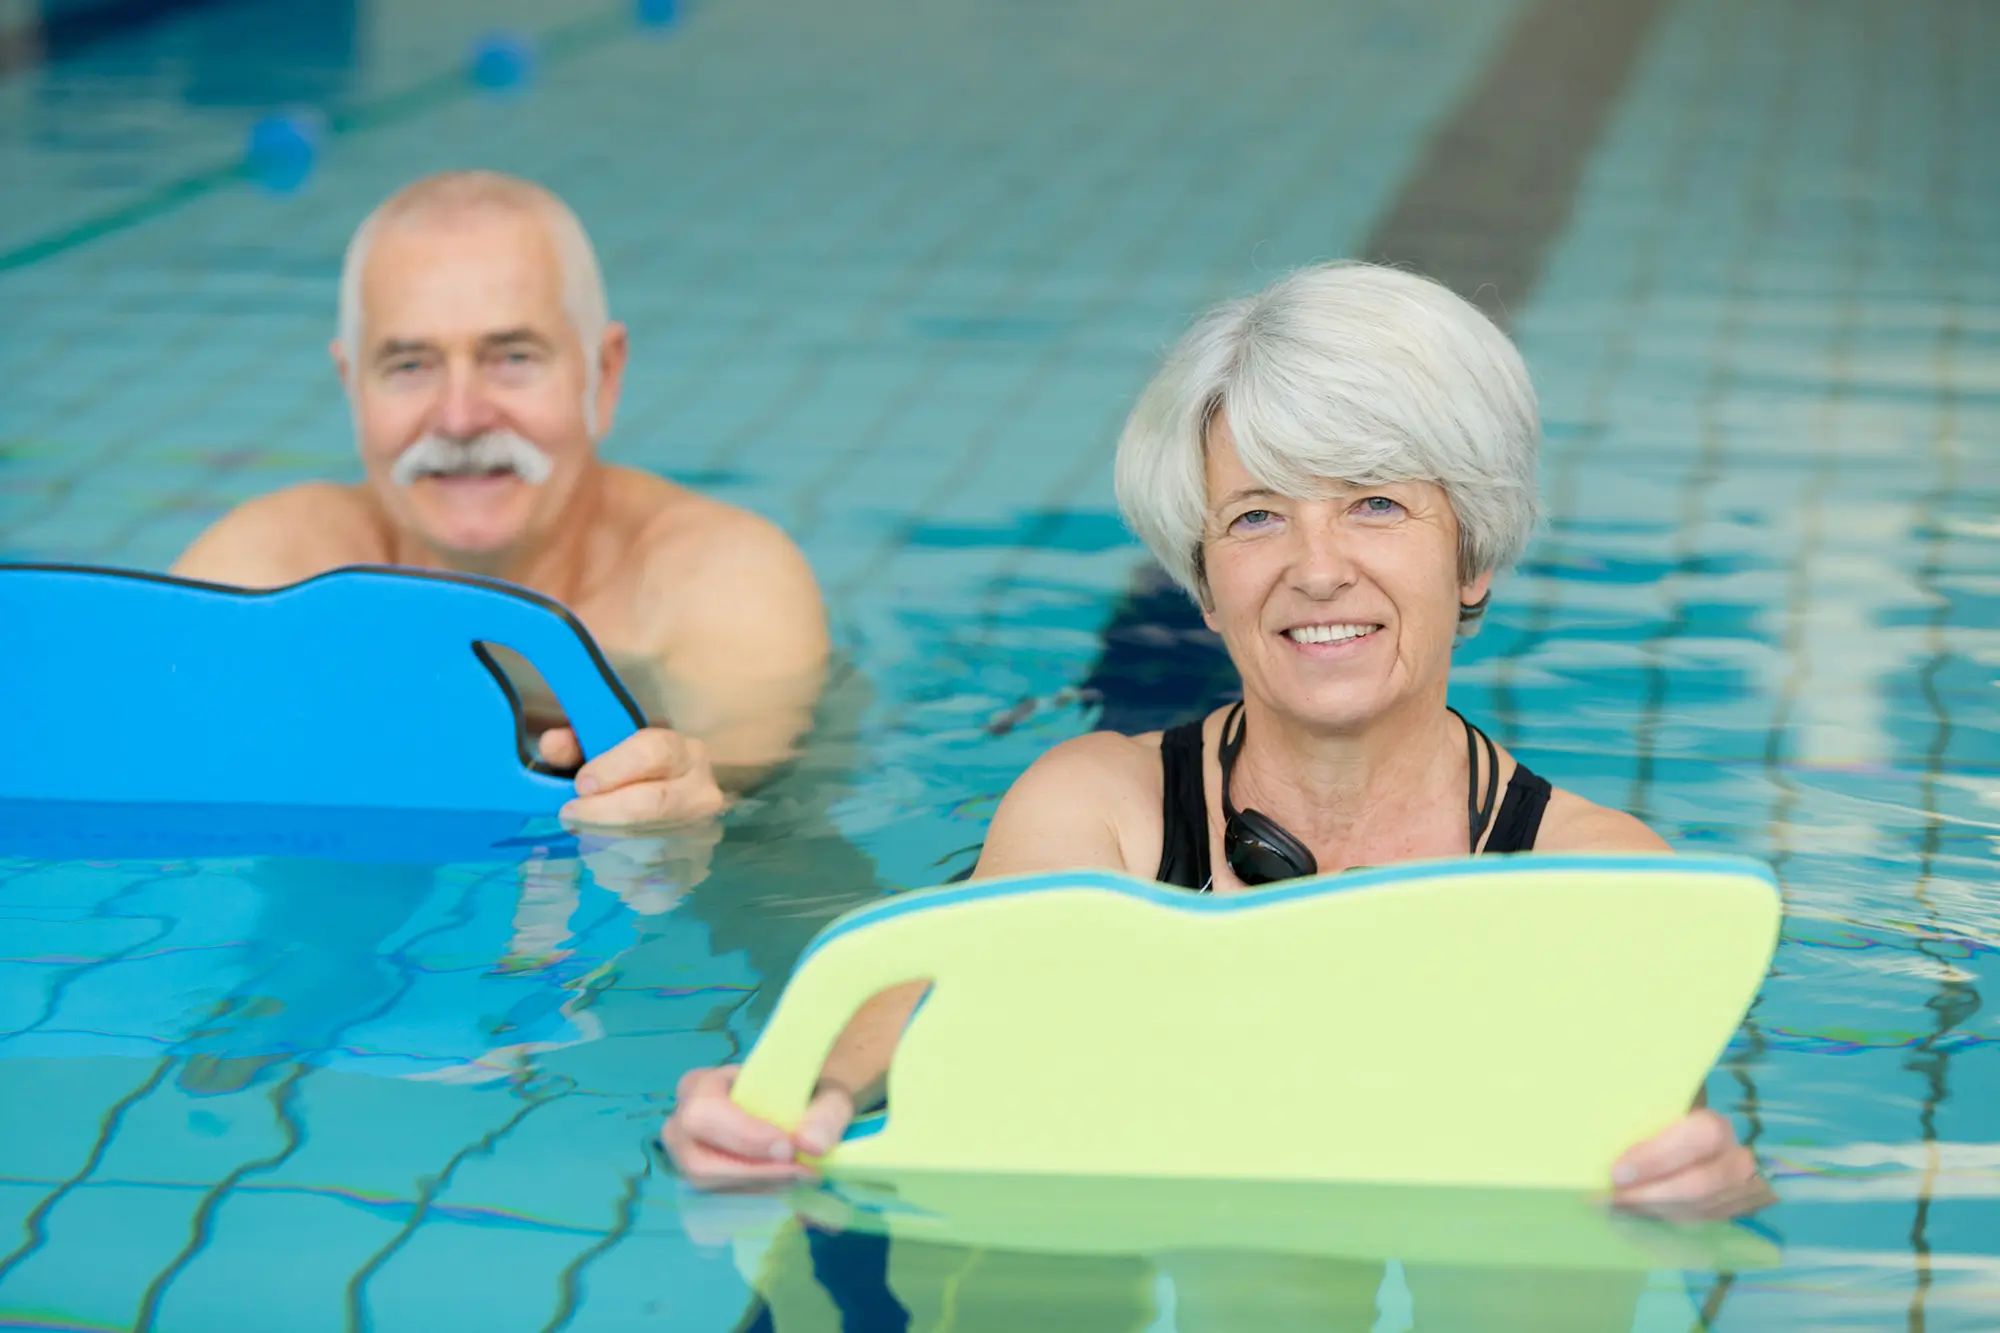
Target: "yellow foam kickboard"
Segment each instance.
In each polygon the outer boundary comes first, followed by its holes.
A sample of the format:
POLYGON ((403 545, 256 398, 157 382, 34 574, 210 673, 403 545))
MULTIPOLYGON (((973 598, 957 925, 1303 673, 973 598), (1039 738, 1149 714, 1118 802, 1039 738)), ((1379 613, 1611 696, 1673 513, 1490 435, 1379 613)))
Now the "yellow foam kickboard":
POLYGON ((885 987, 928 979, 933 988, 904 1034, 890 1071, 887 1122, 836 1147, 821 1165, 832 1178, 886 1178, 916 1172, 1372 1183, 1604 1191, 1616 1157, 1684 1115, 1768 972, 1782 907, 1769 869, 1742 858, 1535 855, 1414 863, 1221 896, 1195 895, 1111 873, 1079 872, 983 882, 907 895, 855 911, 829 926, 807 952, 737 1081, 734 1097, 749 1112, 794 1128, 832 1043, 861 1004, 885 987))

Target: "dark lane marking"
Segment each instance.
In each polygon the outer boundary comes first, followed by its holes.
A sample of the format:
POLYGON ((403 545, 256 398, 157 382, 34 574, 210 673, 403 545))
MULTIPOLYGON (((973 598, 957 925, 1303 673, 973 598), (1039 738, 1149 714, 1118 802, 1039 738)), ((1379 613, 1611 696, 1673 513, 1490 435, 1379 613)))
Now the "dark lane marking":
MULTIPOLYGON (((1535 541, 1535 563, 1559 569, 1576 561, 1586 543, 1577 539, 1561 521, 1579 508, 1579 489, 1586 471, 1597 462, 1608 436, 1614 395, 1637 356, 1638 333, 1653 313, 1655 297, 1661 293, 1663 252, 1694 189, 1695 168, 1708 127, 1702 117, 1682 113, 1662 157, 1661 188, 1651 225, 1634 240, 1632 277, 1615 301, 1626 316, 1608 330, 1608 345, 1574 422, 1575 435, 1557 450, 1543 445, 1543 509, 1550 521, 1535 541)), ((1491 730, 1504 746, 1517 750, 1523 742, 1516 684, 1521 667, 1561 630, 1560 595, 1551 586, 1524 607, 1512 645, 1495 663, 1491 688, 1491 730)), ((1699 80, 1692 92, 1692 105, 1708 107, 1720 96, 1726 74, 1741 77, 1727 54, 1740 50, 1747 6, 1728 6, 1717 20, 1711 20, 1703 37, 1699 80)))
MULTIPOLYGON (((1530 298, 1553 242, 1568 223, 1584 168, 1667 0, 1535 0, 1523 8, 1482 73, 1433 133, 1397 196, 1383 213, 1362 249, 1363 258, 1406 267, 1438 279, 1503 321, 1530 298)), ((1103 647, 1083 686, 1103 697, 1102 727, 1123 731, 1146 731, 1212 708, 1236 691, 1236 678, 1218 641, 1193 607, 1150 561, 1121 600, 1103 636, 1103 647)))
POLYGON ((1444 282, 1503 322, 1523 305, 1540 279, 1548 248, 1569 222, 1579 181, 1612 110, 1667 0, 1537 0, 1519 15, 1496 58, 1430 140, 1418 165, 1362 250, 1367 259, 1406 266, 1444 282))

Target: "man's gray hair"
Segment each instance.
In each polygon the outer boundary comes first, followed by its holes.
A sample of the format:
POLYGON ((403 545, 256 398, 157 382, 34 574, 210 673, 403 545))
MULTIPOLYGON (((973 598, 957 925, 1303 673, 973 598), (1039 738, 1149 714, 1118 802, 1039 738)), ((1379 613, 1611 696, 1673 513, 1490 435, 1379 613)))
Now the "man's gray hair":
POLYGON ((1176 345, 1139 399, 1117 444, 1116 495, 1126 521, 1175 581, 1206 606, 1201 550, 1208 505, 1204 469, 1207 433, 1218 411, 1226 414, 1240 460, 1258 483, 1281 494, 1310 499, 1336 481, 1361 485, 1428 479, 1443 486, 1459 522, 1459 572, 1464 582, 1517 561, 1537 522, 1538 407, 1526 368, 1511 340, 1479 310, 1436 282, 1394 268, 1336 262, 1297 270, 1252 296, 1225 303, 1202 316, 1176 345))
POLYGON ((585 365, 584 411, 591 431, 595 435, 595 395, 601 372, 600 355, 609 317, 605 287, 594 249, 578 217, 559 197, 537 184, 497 172, 472 170, 448 172, 426 177, 407 185, 377 207, 361 224, 347 246, 340 283, 337 338, 351 368, 359 365, 362 348, 362 274, 373 241, 385 226, 430 222, 452 222, 484 211, 536 216, 546 227, 559 264, 563 309, 582 346, 585 365))

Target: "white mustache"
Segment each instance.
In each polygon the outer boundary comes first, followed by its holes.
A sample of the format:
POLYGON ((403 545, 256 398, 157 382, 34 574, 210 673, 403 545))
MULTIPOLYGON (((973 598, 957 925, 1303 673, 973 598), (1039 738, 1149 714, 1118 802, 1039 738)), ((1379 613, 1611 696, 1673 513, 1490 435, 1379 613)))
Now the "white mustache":
POLYGON ((403 488, 427 477, 476 476, 509 471, 531 486, 545 482, 553 471, 553 461, 531 442, 519 435, 505 430, 488 432, 463 441, 430 433, 422 437, 397 457, 390 472, 392 483, 403 488))

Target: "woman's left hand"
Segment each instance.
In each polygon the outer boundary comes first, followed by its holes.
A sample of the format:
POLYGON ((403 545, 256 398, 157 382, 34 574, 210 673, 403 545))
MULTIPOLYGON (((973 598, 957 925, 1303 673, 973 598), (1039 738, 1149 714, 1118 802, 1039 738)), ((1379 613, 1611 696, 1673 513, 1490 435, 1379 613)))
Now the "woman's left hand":
POLYGON ((1763 1207, 1775 1200, 1751 1151, 1737 1141, 1731 1122, 1713 1110, 1699 1108, 1652 1138, 1628 1150, 1613 1167, 1613 1205, 1667 1217, 1713 1219, 1736 1217, 1763 1207))

